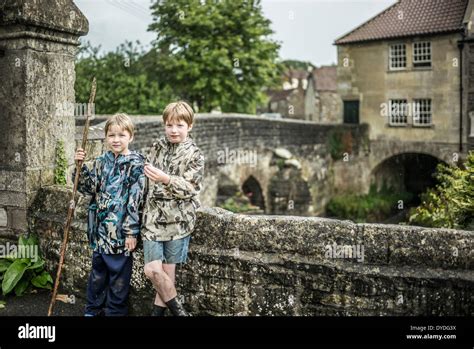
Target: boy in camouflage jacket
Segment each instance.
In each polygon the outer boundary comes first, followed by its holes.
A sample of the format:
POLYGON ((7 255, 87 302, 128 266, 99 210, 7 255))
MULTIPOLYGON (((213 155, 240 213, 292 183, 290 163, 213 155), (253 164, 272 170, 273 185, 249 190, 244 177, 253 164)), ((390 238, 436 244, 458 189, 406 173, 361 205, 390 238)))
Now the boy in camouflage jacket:
POLYGON ((152 316, 163 316, 168 307, 174 316, 184 316, 188 315, 178 300, 175 285, 175 269, 177 263, 186 263, 190 236, 195 226, 196 210, 201 205, 197 197, 201 189, 204 167, 204 157, 188 133, 193 128, 194 114, 192 108, 184 102, 176 102, 167 106, 163 113, 163 119, 166 136, 153 144, 148 161, 145 165, 144 173, 148 178, 148 187, 143 217, 142 233, 144 252, 145 266, 144 270, 146 275, 151 281, 157 291, 152 316))
MULTIPOLYGON (((106 142, 110 150, 95 159, 91 171, 86 165, 82 165, 78 189, 81 193, 91 195, 88 213, 88 236, 90 245, 93 250, 92 265, 87 288, 87 303, 85 311, 85 316, 95 316, 103 312, 108 316, 127 315, 128 310, 127 306, 133 259, 131 253, 135 248, 140 229, 139 209, 142 204, 145 184, 143 169, 145 159, 141 154, 128 150, 128 145, 133 139, 134 129, 132 121, 126 114, 117 114, 109 118, 105 126, 106 142)), ((80 148, 76 151, 75 160, 83 161, 86 155, 85 151, 80 148)))

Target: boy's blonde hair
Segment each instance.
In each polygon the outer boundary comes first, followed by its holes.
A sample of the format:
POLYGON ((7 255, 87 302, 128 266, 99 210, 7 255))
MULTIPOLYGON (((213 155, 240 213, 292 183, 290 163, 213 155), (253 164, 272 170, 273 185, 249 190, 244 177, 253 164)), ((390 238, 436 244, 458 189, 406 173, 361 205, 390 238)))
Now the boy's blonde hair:
POLYGON ((123 130, 127 130, 133 138, 135 129, 133 123, 131 119, 127 114, 123 113, 117 113, 108 118, 108 119, 105 125, 105 135, 107 135, 109 128, 116 125, 120 127, 123 130))
POLYGON ((179 101, 177 102, 171 103, 166 106, 163 112, 163 122, 166 124, 167 121, 175 120, 180 121, 185 121, 190 127, 193 123, 194 119, 194 114, 193 110, 189 104, 183 101, 179 101))

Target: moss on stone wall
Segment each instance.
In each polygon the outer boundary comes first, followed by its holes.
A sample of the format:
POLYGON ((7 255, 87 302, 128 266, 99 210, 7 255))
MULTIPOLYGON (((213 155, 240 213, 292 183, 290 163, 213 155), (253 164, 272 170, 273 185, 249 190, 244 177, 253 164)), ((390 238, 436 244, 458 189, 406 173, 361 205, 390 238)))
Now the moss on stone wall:
POLYGON ((64 147, 64 142, 61 140, 57 142, 56 150, 56 154, 54 176, 54 184, 61 185, 66 185, 67 181, 66 175, 68 166, 64 147))

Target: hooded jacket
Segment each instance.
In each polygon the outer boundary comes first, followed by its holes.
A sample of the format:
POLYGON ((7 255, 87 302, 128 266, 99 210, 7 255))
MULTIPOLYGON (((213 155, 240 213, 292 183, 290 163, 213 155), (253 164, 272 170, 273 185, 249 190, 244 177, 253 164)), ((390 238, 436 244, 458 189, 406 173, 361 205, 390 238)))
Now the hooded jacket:
MULTIPOLYGON (((138 236, 140 232, 140 210, 143 204, 143 198, 145 187, 145 176, 143 170, 145 158, 140 153, 132 151, 127 155, 119 154, 116 158, 113 152, 108 151, 95 159, 91 171, 86 165, 82 166, 78 189, 81 193, 92 195, 88 210, 88 236, 90 244, 94 251, 107 254, 119 254, 125 252, 125 236, 138 236)), ((75 175, 74 170, 73 179, 75 175)))
POLYGON ((200 203, 198 197, 204 172, 204 156, 189 135, 186 140, 180 143, 172 143, 165 136, 153 144, 148 159, 150 163, 170 176, 169 184, 156 183, 148 179, 147 192, 143 217, 142 236, 143 240, 160 241, 168 241, 183 238, 190 234, 194 229, 196 217, 196 209, 200 207, 200 203))

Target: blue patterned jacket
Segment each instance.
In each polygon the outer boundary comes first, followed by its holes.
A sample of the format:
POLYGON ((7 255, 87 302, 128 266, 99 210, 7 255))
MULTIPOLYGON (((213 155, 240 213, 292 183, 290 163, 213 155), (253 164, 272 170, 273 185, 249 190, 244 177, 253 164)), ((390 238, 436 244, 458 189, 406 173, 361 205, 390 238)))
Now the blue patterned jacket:
POLYGON ((108 151, 95 159, 91 170, 84 164, 81 170, 78 189, 82 193, 92 196, 88 211, 88 236, 90 244, 94 251, 107 254, 119 254, 125 252, 125 239, 127 235, 138 236, 140 232, 140 212, 142 208, 145 185, 144 164, 145 159, 139 152, 131 151, 129 155, 118 155, 116 158, 112 151, 108 151))

